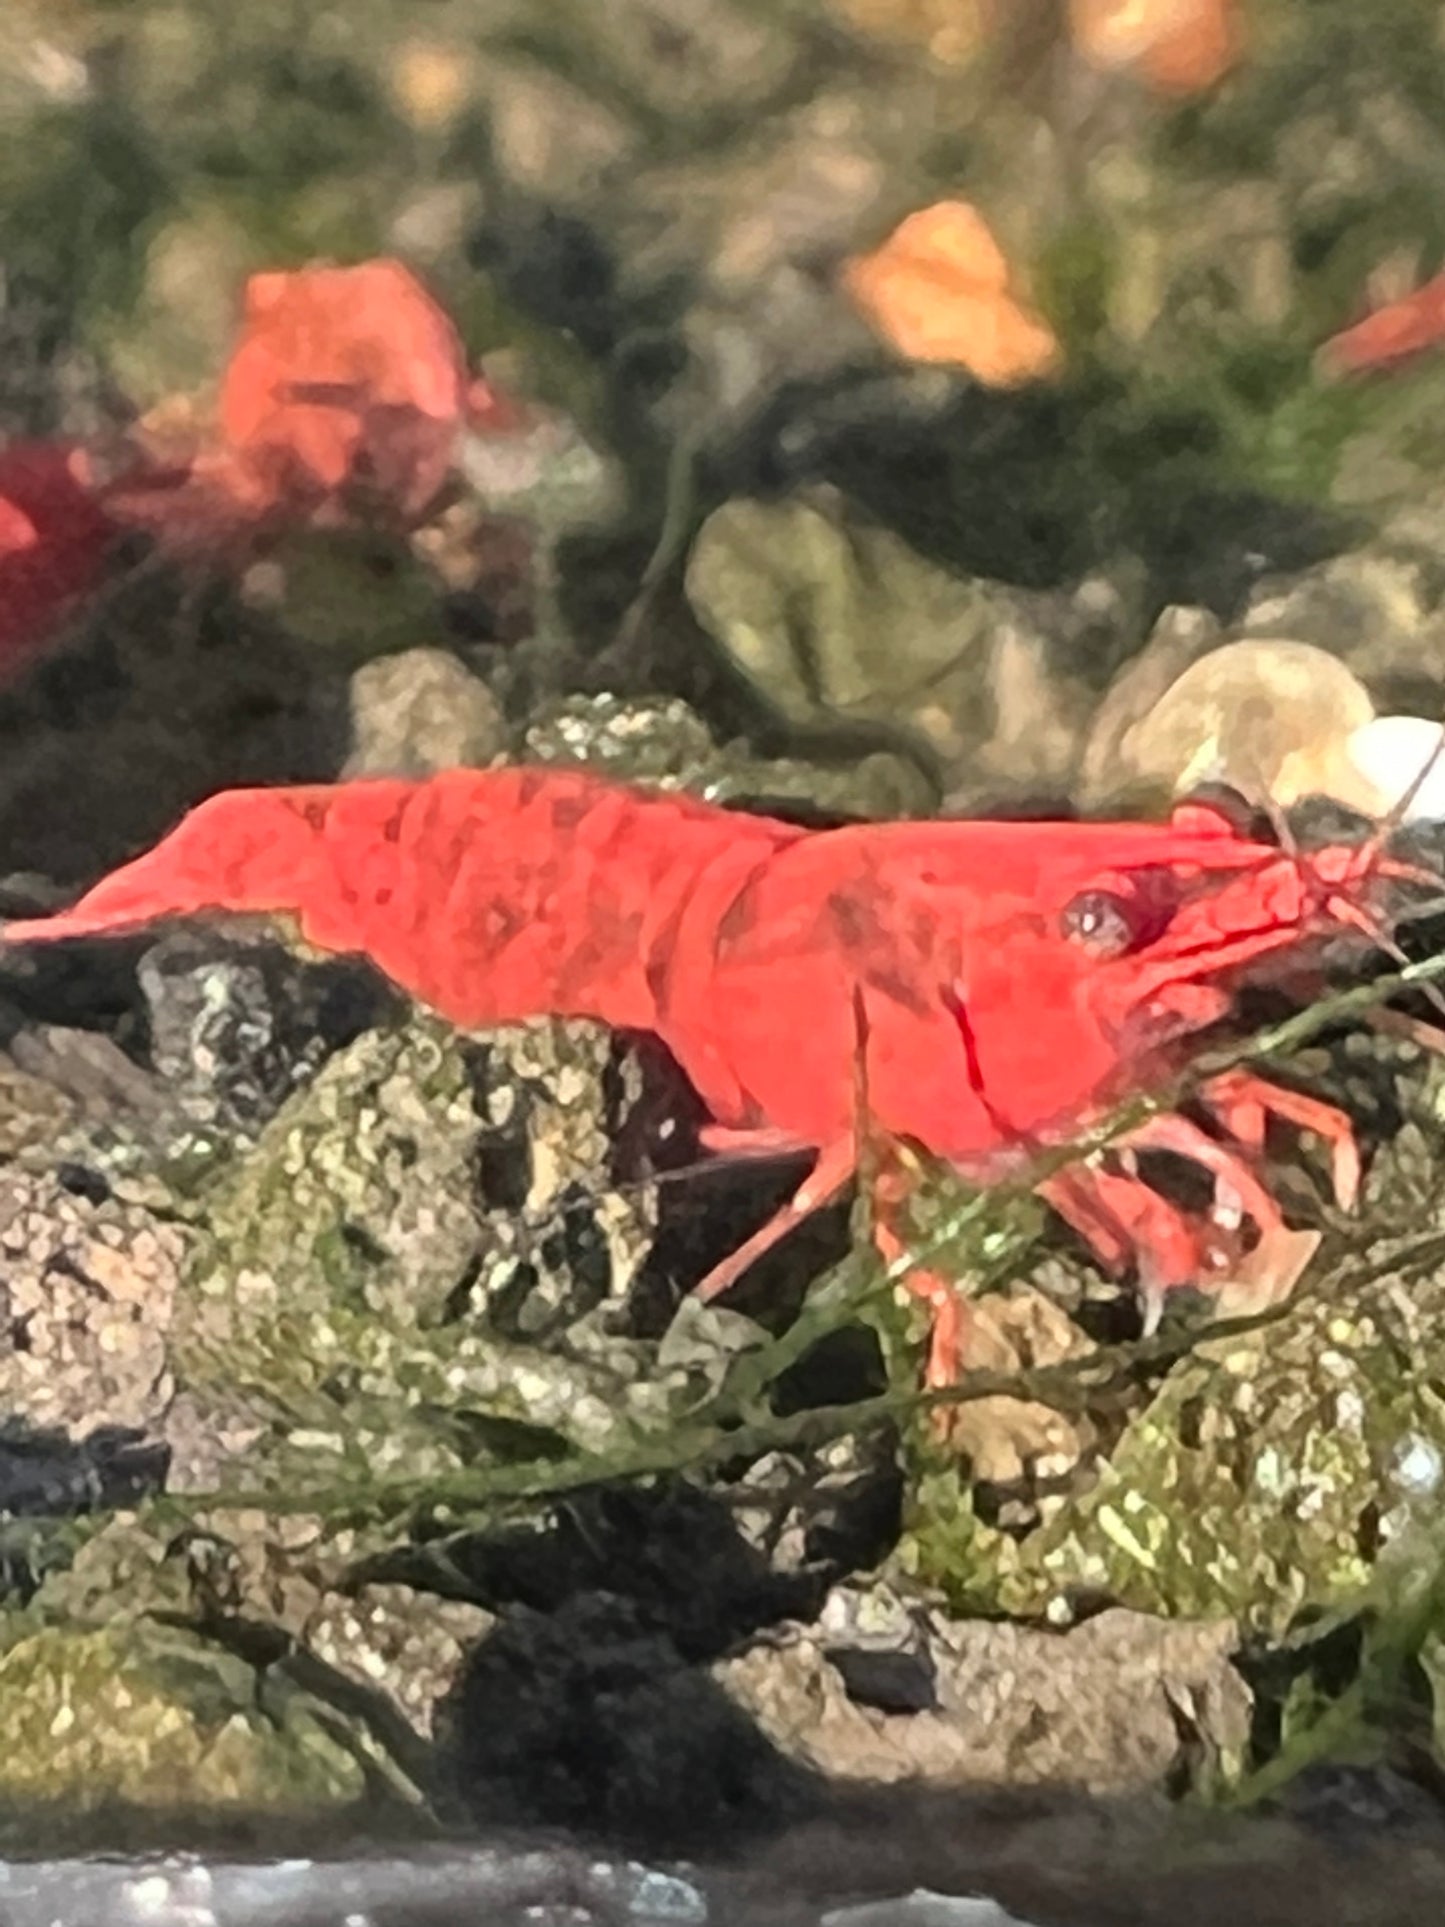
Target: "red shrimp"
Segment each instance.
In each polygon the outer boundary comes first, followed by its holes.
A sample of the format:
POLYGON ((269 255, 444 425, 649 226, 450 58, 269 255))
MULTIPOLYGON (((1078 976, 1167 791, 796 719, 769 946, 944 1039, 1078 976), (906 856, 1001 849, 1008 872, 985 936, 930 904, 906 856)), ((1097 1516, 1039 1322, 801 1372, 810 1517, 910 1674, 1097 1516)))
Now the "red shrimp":
MULTIPOLYGON (((579 771, 518 767, 318 786, 226 791, 201 804, 153 849, 99 882, 69 912, 7 925, 4 940, 25 943, 132 929, 162 917, 221 911, 289 914, 319 949, 364 954, 405 990, 455 1024, 473 1029, 542 1015, 587 1017, 661 1038, 712 1113, 703 1142, 719 1153, 811 1153, 814 1163, 791 1201, 696 1287, 707 1297, 725 1290, 790 1228, 845 1189, 856 1171, 860 1048, 872 1127, 937 1156, 980 1185, 1022 1173, 1041 1147, 1063 1144, 1129 1094, 1162 1090, 1182 1066, 1183 1039, 1228 1014, 1238 977, 1300 962, 1344 931, 1374 936, 1377 885, 1402 869, 1368 846, 1333 845, 1298 854, 1249 837, 1212 807, 1182 805, 1167 824, 925 821, 811 830, 673 795, 643 793, 579 771)), ((1275 1115, 1329 1141, 1337 1199, 1353 1203, 1360 1165, 1350 1119, 1332 1106, 1234 1071, 1201 1091, 1218 1136, 1179 1115, 1159 1114, 1118 1142, 1123 1163, 1078 1162, 1041 1184, 1041 1192, 1115 1274, 1133 1268, 1151 1318, 1170 1287, 1248 1279, 1254 1293, 1287 1294, 1316 1246, 1317 1234, 1289 1230, 1259 1171, 1265 1125, 1275 1115), (1166 1148, 1198 1163, 1215 1181, 1212 1209, 1188 1213, 1142 1181, 1131 1153, 1166 1148)), ((963 1363, 963 1316, 950 1281, 920 1270, 909 1281, 935 1308, 928 1382, 952 1382, 963 1363)), ((878 1242, 891 1259, 903 1250, 890 1210, 881 1212, 878 1242)))

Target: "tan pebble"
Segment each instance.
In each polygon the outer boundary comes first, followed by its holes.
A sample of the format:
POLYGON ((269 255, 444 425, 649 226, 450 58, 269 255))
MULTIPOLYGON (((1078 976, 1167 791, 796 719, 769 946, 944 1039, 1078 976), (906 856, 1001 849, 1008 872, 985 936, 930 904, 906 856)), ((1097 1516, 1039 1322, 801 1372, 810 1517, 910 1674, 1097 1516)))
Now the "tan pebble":
POLYGON ((107 1244, 91 1243, 81 1256, 81 1267, 86 1276, 110 1296, 117 1297, 134 1294, 135 1279, 131 1262, 125 1253, 107 1244))
POLYGON ((415 127, 428 130, 442 129, 454 120, 472 94, 471 64, 462 50, 429 40, 413 39, 399 49, 390 76, 392 91, 401 112, 415 127))
POLYGON ((1373 703, 1365 686, 1339 658, 1309 643, 1248 639, 1222 645, 1194 662, 1123 739, 1119 758, 1136 781, 1157 782, 1180 793, 1207 783, 1224 783, 1253 798, 1268 795, 1285 805, 1318 788, 1322 780, 1335 783, 1350 734, 1374 719, 1373 703))

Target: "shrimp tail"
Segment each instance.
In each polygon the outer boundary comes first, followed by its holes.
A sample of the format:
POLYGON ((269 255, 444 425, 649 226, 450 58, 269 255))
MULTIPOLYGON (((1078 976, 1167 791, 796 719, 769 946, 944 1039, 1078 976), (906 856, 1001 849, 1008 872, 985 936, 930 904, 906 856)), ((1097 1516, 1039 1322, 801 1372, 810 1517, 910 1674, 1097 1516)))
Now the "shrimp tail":
POLYGON ((321 950, 365 955, 398 985, 457 1024, 472 1027, 542 1015, 593 1017, 622 1028, 656 1029, 667 959, 696 962, 686 932, 696 927, 706 953, 716 918, 745 873, 769 853, 803 834, 791 826, 738 816, 687 797, 638 795, 583 772, 515 767, 498 770, 450 770, 423 780, 394 779, 222 792, 198 806, 153 849, 99 881, 68 911, 0 926, 5 943, 48 941, 135 929, 157 919, 221 911, 294 916, 303 938, 321 950))
POLYGON ((274 913, 295 912, 317 898, 324 867, 320 835, 328 791, 321 789, 247 789, 224 792, 199 805, 158 845, 103 878, 69 909, 48 916, 8 921, 0 929, 6 943, 46 941, 123 932, 158 919, 213 911, 274 913))

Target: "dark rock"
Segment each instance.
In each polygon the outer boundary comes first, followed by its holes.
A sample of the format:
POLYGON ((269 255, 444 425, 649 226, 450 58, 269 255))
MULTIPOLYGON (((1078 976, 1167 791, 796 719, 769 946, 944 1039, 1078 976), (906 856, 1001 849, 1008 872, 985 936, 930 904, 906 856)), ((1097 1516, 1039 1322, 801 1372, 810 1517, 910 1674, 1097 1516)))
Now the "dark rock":
POLYGON ((252 941, 207 931, 169 934, 147 951, 137 972, 149 1016, 151 1062, 191 1116, 200 1122, 253 1134, 329 1056, 402 1007, 403 1000, 371 967, 343 960, 305 964, 273 941, 252 941))
POLYGON ((686 1665, 674 1645, 627 1602, 604 1594, 580 1595, 552 1616, 516 1609, 478 1649, 437 1722, 446 1766, 461 1798, 477 1818, 494 1823, 537 1822, 579 1829, 647 1850, 677 1852, 722 1848, 743 1831, 771 1830, 799 1811, 809 1792, 809 1776, 785 1761, 704 1674, 686 1665))
MULTIPOLYGON (((431 1571, 432 1584, 461 1584, 469 1596, 495 1608, 519 1607, 559 1615, 577 1599, 605 1593, 628 1606, 640 1627, 661 1633, 681 1661, 715 1658, 735 1641, 783 1619, 813 1614, 822 1603, 831 1575, 822 1570, 784 1572, 740 1534, 730 1508, 721 1497, 683 1485, 657 1491, 620 1486, 569 1499, 544 1526, 449 1538, 443 1567, 431 1571)), ((413 1565, 420 1576, 428 1573, 425 1547, 394 1561, 400 1573, 413 1565)))
POLYGON ((170 1459, 169 1447, 134 1427, 104 1426, 75 1441, 59 1430, 39 1430, 14 1419, 0 1424, 0 1514, 12 1516, 57 1516, 128 1507, 163 1488, 170 1459))

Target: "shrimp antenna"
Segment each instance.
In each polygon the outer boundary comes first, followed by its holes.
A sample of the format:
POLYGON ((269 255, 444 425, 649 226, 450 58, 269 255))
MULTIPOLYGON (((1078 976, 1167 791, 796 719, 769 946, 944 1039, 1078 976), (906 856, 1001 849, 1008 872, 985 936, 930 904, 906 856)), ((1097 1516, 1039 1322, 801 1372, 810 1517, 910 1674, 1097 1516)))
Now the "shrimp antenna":
POLYGON ((1270 824, 1281 852, 1288 857, 1297 860, 1300 854, 1299 843, 1287 814, 1265 779, 1262 766, 1256 761, 1252 772, 1260 806, 1270 824))
MULTIPOLYGON (((1407 954, 1384 929, 1377 919, 1358 906, 1353 906, 1358 920, 1357 926, 1393 961, 1407 967, 1411 961, 1407 954)), ((1445 995, 1434 981, 1426 981, 1416 986, 1439 1013, 1445 1016, 1445 995)))
POLYGON ((1436 896, 1416 901, 1400 911, 1394 920, 1397 924, 1416 921, 1445 913, 1445 893, 1436 896))

